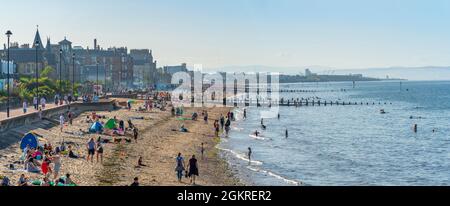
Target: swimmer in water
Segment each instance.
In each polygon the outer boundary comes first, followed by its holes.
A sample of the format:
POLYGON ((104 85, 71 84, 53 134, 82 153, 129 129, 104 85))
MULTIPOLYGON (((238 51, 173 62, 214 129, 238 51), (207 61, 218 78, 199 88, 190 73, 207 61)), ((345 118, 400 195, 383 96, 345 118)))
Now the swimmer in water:
POLYGON ((285 130, 285 135, 286 139, 287 139, 289 135, 288 134, 288 129, 285 130))
POLYGON ((244 109, 243 114, 244 119, 248 118, 247 117, 247 111, 248 110, 244 109))
POLYGON ((258 137, 260 133, 259 133, 257 129, 254 133, 255 136, 258 137))
POLYGON ((280 120, 280 114, 278 112, 278 120, 280 120))
POLYGON ((264 125, 262 125, 262 129, 265 130, 266 130, 266 126, 264 125))
POLYGON ((251 162, 251 160, 252 150, 249 146, 248 148, 248 152, 249 166, 251 162))

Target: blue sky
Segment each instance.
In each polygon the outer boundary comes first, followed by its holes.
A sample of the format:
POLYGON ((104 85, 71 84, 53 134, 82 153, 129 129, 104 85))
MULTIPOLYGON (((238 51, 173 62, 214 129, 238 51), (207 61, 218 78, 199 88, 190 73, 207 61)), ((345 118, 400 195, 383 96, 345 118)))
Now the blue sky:
MULTIPOLYGON (((202 64, 208 68, 213 68, 234 65, 259 65, 288 67, 318 65, 340 68, 355 68, 405 66, 450 66, 450 1, 442 0, 366 0, 243 0, 80 0, 76 1, 62 0, 20 0, 10 1, 0 0, 2 7, 0 14, 0 31, 13 30, 13 40, 22 43, 31 43, 37 23, 43 38, 50 36, 53 42, 59 41, 65 36, 76 45, 92 47, 94 37, 103 47, 116 46, 127 46, 131 48, 152 48, 159 65, 171 65, 185 62, 189 64, 202 64)), ((5 42, 7 38, 3 35, 0 40, 5 42)))

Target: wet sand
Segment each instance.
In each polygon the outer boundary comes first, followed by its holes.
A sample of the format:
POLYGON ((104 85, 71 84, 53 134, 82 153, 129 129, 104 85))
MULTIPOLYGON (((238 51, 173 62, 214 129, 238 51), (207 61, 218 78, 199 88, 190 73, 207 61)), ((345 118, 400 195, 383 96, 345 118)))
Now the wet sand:
MULTIPOLYGON (((123 109, 110 112, 97 112, 98 115, 106 115, 106 119, 101 120, 105 122, 110 118, 116 117, 125 121, 125 125, 129 126, 126 122, 130 117, 143 117, 143 120, 132 120, 134 125, 140 130, 137 144, 134 140, 130 143, 112 143, 104 144, 104 156, 103 163, 94 160, 93 164, 84 158, 87 154, 86 144, 89 139, 101 137, 105 139, 113 139, 109 135, 87 134, 81 136, 70 134, 81 129, 86 132, 92 123, 85 123, 86 116, 92 112, 85 112, 74 119, 72 126, 67 125, 61 134, 59 126, 46 130, 38 129, 34 131, 43 137, 54 146, 59 144, 63 139, 75 145, 74 151, 83 158, 77 159, 63 157, 60 176, 70 172, 72 179, 80 186, 121 186, 130 185, 135 177, 139 177, 141 185, 150 186, 182 186, 189 185, 189 179, 183 178, 182 184, 177 181, 175 170, 176 163, 175 158, 179 151, 187 161, 194 153, 198 160, 200 176, 196 180, 197 185, 231 185, 242 185, 229 169, 226 161, 219 157, 219 151, 215 147, 221 139, 213 137, 214 131, 213 127, 214 119, 218 119, 221 114, 226 114, 231 108, 208 108, 209 122, 205 124, 201 115, 202 108, 186 108, 184 117, 190 118, 192 112, 197 111, 199 115, 199 121, 186 120, 181 122, 177 117, 172 117, 170 111, 153 110, 152 112, 140 112, 123 109), (142 155, 145 167, 137 167, 138 157, 142 155), (182 123, 190 131, 186 133, 178 132, 182 123), (201 142, 205 143, 205 155, 203 160, 201 157, 201 142)), ((7 168, 9 164, 19 159, 20 155, 19 143, 18 143, 0 151, 0 176, 6 176, 10 178, 12 184, 16 184, 20 174, 24 174, 31 180, 42 179, 43 174, 32 174, 18 170, 14 171, 7 168)), ((15 165, 17 169, 22 169, 24 165, 15 165)))

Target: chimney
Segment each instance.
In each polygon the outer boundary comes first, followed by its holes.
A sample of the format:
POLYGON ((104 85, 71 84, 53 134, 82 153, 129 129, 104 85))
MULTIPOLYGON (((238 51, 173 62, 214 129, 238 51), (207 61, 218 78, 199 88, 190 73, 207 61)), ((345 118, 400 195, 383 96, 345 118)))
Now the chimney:
POLYGON ((97 46, 97 39, 94 39, 94 47, 96 50, 97 46))

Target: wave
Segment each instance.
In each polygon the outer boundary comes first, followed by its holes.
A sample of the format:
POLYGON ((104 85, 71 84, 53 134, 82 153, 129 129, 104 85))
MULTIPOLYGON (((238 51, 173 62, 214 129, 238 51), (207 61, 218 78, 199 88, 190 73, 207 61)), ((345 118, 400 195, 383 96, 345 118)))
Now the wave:
MULTIPOLYGON (((217 149, 228 152, 228 153, 232 154, 237 158, 244 161, 249 162, 249 159, 248 159, 246 154, 244 154, 228 149, 223 148, 216 146, 217 149)), ((253 164, 258 165, 262 165, 263 163, 263 162, 255 160, 251 160, 250 163, 253 164)))
POLYGON ((289 179, 286 178, 272 172, 261 169, 256 168, 249 166, 247 168, 252 171, 261 173, 266 174, 273 177, 277 179, 279 179, 286 183, 297 186, 301 186, 305 184, 304 183, 297 181, 289 179))
POLYGON ((263 140, 272 140, 270 138, 266 138, 262 136, 258 136, 250 134, 249 137, 254 138, 252 139, 263 140))

